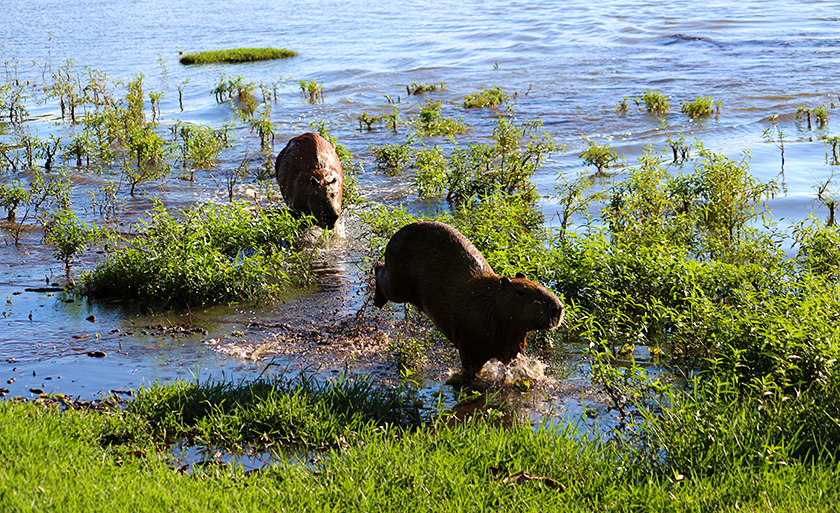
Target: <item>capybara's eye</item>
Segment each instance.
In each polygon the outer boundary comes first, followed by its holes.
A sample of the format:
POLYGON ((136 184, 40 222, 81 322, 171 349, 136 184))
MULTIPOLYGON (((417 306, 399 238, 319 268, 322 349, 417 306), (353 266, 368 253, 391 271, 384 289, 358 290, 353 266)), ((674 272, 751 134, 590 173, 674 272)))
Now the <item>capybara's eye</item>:
POLYGON ((517 288, 516 293, 518 296, 523 296, 524 294, 524 289, 518 289, 517 288))

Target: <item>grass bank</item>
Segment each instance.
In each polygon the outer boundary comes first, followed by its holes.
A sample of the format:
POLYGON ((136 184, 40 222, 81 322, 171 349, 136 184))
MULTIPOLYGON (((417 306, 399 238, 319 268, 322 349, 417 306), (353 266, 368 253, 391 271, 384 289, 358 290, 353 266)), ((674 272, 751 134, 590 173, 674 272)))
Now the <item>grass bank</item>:
MULTIPOLYGON (((310 511, 319 510, 364 511, 659 511, 830 511, 840 490, 840 471, 835 464, 739 458, 740 445, 727 443, 726 448, 733 456, 712 469, 700 466, 664 469, 641 465, 633 444, 620 440, 590 442, 570 427, 505 426, 486 413, 459 423, 449 422, 445 415, 413 427, 387 421, 380 413, 410 410, 411 397, 398 391, 380 392, 394 401, 365 401, 364 386, 346 381, 320 386, 300 381, 277 385, 174 384, 147 389, 121 408, 74 409, 44 402, 3 402, 0 406, 0 459, 0 500, 6 511, 133 511, 164 510, 191 511, 310 511), (171 454, 172 441, 211 426, 236 434, 242 427, 210 414, 195 414, 199 409, 223 411, 243 418, 270 407, 269 388, 292 403, 304 404, 312 424, 304 429, 296 415, 261 423, 252 418, 245 423, 262 434, 249 440, 258 451, 283 438, 277 431, 308 431, 319 425, 333 443, 313 454, 312 447, 324 447, 320 439, 296 440, 297 454, 261 470, 245 472, 231 465, 213 464, 188 474, 171 454), (153 429, 138 429, 144 418, 153 429), (115 436, 119 432, 144 436, 115 436)), ((216 449, 232 446, 220 438, 216 449)), ((777 448, 776 455, 784 457, 784 448, 777 448)))

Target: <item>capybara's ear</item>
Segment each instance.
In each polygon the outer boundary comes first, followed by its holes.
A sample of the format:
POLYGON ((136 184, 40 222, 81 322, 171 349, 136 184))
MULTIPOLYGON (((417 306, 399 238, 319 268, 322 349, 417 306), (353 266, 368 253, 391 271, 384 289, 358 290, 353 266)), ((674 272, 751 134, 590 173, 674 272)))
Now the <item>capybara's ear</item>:
POLYGON ((504 276, 500 278, 501 282, 502 285, 505 286, 510 284, 511 282, 509 278, 504 276))
POLYGON ((517 272, 515 276, 517 278, 526 278, 526 277, 525 273, 521 272, 517 272))

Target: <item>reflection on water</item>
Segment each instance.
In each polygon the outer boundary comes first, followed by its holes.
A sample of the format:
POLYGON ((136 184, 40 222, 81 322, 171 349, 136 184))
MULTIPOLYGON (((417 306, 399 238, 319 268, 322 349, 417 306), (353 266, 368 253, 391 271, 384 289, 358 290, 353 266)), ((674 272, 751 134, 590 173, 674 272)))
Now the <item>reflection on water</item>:
MULTIPOLYGON (((464 96, 495 84, 511 94, 515 112, 520 119, 541 118, 548 133, 567 150, 556 154, 534 178, 543 198, 541 206, 549 221, 558 207, 550 195, 559 174, 572 177, 583 170, 579 156, 587 138, 608 142, 631 163, 650 145, 663 149, 667 137, 702 141, 706 148, 736 157, 747 148, 752 154, 750 171, 761 180, 779 179, 785 192, 770 203, 782 228, 814 211, 820 217, 827 213, 813 202, 815 181, 827 177, 837 168, 826 159, 825 138, 837 135, 837 122, 814 128, 794 118, 798 106, 828 105, 830 119, 836 116, 839 21, 832 2, 749 1, 709 5, 680 0, 663 4, 630 0, 601 2, 471 1, 413 2, 394 9, 390 4, 364 1, 283 3, 130 1, 37 2, 6 0, 0 4, 0 82, 18 81, 30 88, 28 134, 72 138, 72 128, 61 122, 57 101, 36 102, 35 93, 69 59, 80 73, 88 66, 123 82, 144 74, 146 91, 160 91, 163 131, 180 121, 219 126, 234 121, 237 143, 221 157, 215 169, 195 171, 195 182, 174 178, 142 186, 136 197, 119 191, 117 221, 125 232, 159 200, 175 210, 200 201, 227 200, 221 172, 237 167, 246 155, 258 155, 259 139, 235 117, 229 104, 216 104, 211 91, 222 75, 239 75, 256 84, 279 84, 272 116, 279 144, 322 120, 363 165, 357 176, 364 196, 417 212, 436 212, 447 205, 417 200, 407 178, 376 174, 370 145, 402 143, 409 130, 357 132, 356 115, 390 113, 396 105, 405 120, 416 114, 426 98, 443 102, 444 116, 458 117, 473 127, 461 143, 485 141, 495 125, 494 111, 460 108, 464 96), (177 53, 244 46, 283 46, 300 52, 295 59, 238 65, 180 66, 177 53), (625 116, 613 111, 617 103, 653 88, 671 99, 670 113, 649 115, 632 105, 625 116), (723 104, 719 115, 697 121, 679 113, 679 102, 707 94, 723 104), (318 80, 325 88, 325 103, 309 105, 299 92, 298 80, 318 80), (761 135, 775 117, 785 136, 786 162, 782 171, 779 148, 761 135), (414 97, 404 95, 408 83, 445 82, 444 90, 414 97)), ((248 378, 264 373, 314 372, 325 380, 342 372, 369 373, 386 382, 400 379, 387 334, 404 328, 401 309, 375 312, 366 307, 370 275, 358 253, 352 223, 317 256, 315 284, 272 305, 241 304, 186 311, 153 312, 142 305, 88 301, 68 291, 36 292, 41 286, 70 286, 74 274, 93 266, 101 256, 89 251, 66 276, 38 226, 23 231, 15 245, 13 224, 0 222, 0 387, 14 395, 30 395, 33 389, 88 397, 159 380, 205 377, 248 378), (91 351, 106 353, 104 359, 87 356, 91 351)), ((532 348, 529 361, 549 366, 513 377, 515 368, 488 367, 484 378, 503 395, 493 397, 531 419, 611 423, 605 401, 590 388, 575 348, 532 348), (525 392, 512 388, 530 375, 534 386, 525 392)), ((445 383, 458 368, 457 353, 445 342, 429 349, 428 368, 414 377, 429 408, 453 408, 461 399, 457 390, 445 383)), ((89 223, 109 222, 90 199, 120 176, 76 169, 64 162, 74 186, 70 199, 80 218, 89 223)), ((265 185, 253 182, 236 187, 236 197, 253 200, 265 185)), ((0 114, 0 145, 16 137, 0 114)), ((0 181, 27 177, 2 171, 0 181)), ((439 137, 423 143, 452 146, 439 137)))

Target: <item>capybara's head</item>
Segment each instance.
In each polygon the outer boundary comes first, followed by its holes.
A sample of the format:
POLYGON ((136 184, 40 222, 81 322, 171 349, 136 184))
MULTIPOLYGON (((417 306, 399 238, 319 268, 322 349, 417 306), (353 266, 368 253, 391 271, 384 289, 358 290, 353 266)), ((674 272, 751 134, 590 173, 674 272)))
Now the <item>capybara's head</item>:
POLYGON ((337 171, 326 169, 320 169, 313 172, 309 180, 307 191, 307 206, 312 215, 316 218, 317 224, 322 227, 332 229, 341 214, 342 208, 343 178, 337 171))
POLYGON ((565 313, 563 304, 554 293, 537 283, 526 278, 523 273, 517 273, 516 277, 512 279, 505 277, 500 278, 500 291, 496 300, 496 306, 498 315, 512 326, 522 331, 545 330, 554 329, 560 325, 565 313))

